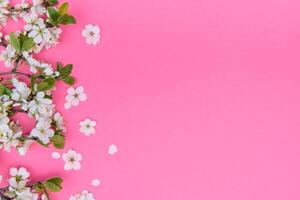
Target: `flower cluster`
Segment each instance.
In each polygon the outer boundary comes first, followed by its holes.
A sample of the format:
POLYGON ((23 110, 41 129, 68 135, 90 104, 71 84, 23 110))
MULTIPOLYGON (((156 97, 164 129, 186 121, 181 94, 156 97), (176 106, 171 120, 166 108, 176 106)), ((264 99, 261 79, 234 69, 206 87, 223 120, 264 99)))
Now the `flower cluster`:
POLYGON ((45 181, 38 182, 33 184, 29 184, 30 180, 30 178, 29 180, 30 174, 24 167, 16 168, 14 168, 14 167, 10 169, 10 177, 8 180, 9 186, 8 186, 4 188, 0 189, 0 199, 7 200, 37 200, 39 199, 44 200, 48 200, 49 198, 49 191, 53 192, 57 192, 61 190, 62 188, 62 179, 58 177, 56 177, 49 179, 45 181))
POLYGON ((36 142, 44 146, 52 144, 57 148, 63 148, 65 139, 63 134, 65 130, 63 118, 59 112, 56 112, 55 105, 52 99, 52 93, 55 88, 56 82, 60 80, 70 85, 74 84, 74 79, 71 74, 73 68, 72 64, 64 65, 58 62, 55 67, 50 64, 40 60, 36 59, 34 55, 40 52, 44 49, 50 48, 58 44, 59 38, 62 31, 60 27, 62 25, 73 24, 77 22, 74 17, 68 13, 68 3, 64 3, 57 7, 57 0, 34 0, 30 3, 24 1, 20 4, 14 6, 7 0, 0 0, 0 26, 5 25, 9 17, 17 20, 21 20, 25 23, 24 27, 24 31, 13 32, 8 34, 0 33, 0 45, 5 48, 0 54, 0 59, 10 71, 0 72, 0 149, 10 152, 11 148, 16 148, 21 155, 25 154, 29 146, 34 142, 36 142), (24 133, 19 123, 11 118, 19 112, 25 113, 30 117, 36 120, 35 126, 30 133, 24 133), (20 71, 20 66, 28 66, 27 73, 20 71))

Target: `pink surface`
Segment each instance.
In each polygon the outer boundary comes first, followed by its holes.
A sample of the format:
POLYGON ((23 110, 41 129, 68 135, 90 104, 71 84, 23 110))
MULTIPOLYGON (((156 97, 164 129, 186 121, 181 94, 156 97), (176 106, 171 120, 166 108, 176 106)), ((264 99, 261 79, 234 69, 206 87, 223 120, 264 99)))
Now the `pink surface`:
POLYGON ((14 154, 0 153, 0 174, 6 174, 10 166, 24 166, 31 170, 34 180, 54 175, 61 175, 65 180, 63 192, 53 195, 54 199, 67 200, 71 194, 87 189, 95 194, 96 199, 121 200, 254 200, 300 200, 300 169, 300 80, 299 76, 300 26, 299 0, 125 0, 70 0, 71 8, 78 21, 78 25, 65 27, 61 45, 43 54, 42 58, 54 62, 58 59, 66 63, 74 63, 77 85, 84 86, 88 95, 88 101, 66 112, 63 107, 66 90, 60 90, 55 93, 59 111, 63 112, 68 123, 67 144, 66 148, 62 153, 72 148, 83 154, 82 170, 67 172, 63 170, 63 161, 51 159, 52 149, 42 149, 36 144, 24 158, 14 154), (101 44, 95 47, 87 45, 81 35, 84 25, 91 23, 101 26, 101 44), (79 133, 79 120, 89 117, 97 121, 97 135, 87 137, 79 133), (107 155, 107 149, 110 144, 116 144, 119 148, 119 152, 113 156, 107 155), (102 182, 99 187, 92 187, 90 183, 93 178, 99 178, 102 182))

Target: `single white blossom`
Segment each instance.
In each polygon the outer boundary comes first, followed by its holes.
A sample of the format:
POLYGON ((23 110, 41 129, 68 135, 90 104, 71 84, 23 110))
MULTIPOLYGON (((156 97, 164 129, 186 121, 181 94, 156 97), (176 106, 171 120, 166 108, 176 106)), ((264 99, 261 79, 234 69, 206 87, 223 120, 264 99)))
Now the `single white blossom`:
POLYGON ((32 28, 31 32, 29 32, 28 36, 33 38, 35 43, 38 44, 42 43, 43 42, 49 42, 50 38, 51 38, 51 34, 49 30, 45 27, 47 26, 45 24, 43 20, 44 19, 38 18, 32 28))
POLYGON ((68 171, 69 170, 79 170, 81 169, 81 165, 80 162, 82 159, 82 155, 73 150, 69 150, 67 153, 63 154, 62 159, 63 157, 64 163, 65 161, 64 169, 68 171))
POLYGON ((26 185, 29 180, 30 173, 23 167, 22 167, 18 169, 14 167, 10 169, 10 173, 11 179, 10 177, 9 182, 11 190, 16 189, 20 189, 25 188, 26 185))
POLYGON ((95 131, 96 122, 89 119, 85 119, 85 120, 80 122, 80 132, 86 135, 86 136, 90 136, 91 134, 95 134, 96 129, 95 131))
POLYGON ((87 97, 87 96, 84 91, 84 88, 81 86, 80 86, 76 88, 70 87, 67 91, 68 94, 67 95, 65 98, 66 102, 65 104, 65 108, 68 109, 72 106, 78 106, 80 101, 86 101, 87 97))
POLYGON ((50 138, 52 138, 53 137, 55 133, 53 129, 51 129, 51 124, 49 120, 50 119, 40 118, 35 127, 31 132, 30 136, 36 137, 45 144, 48 144, 50 142, 50 138))
POLYGON ((109 146, 108 151, 109 154, 112 155, 118 152, 118 149, 116 145, 113 144, 109 146))
POLYGON ((102 182, 98 179, 94 179, 93 181, 92 179, 91 185, 95 187, 99 186, 101 183, 102 182))
POLYGON ((60 154, 57 152, 53 152, 52 154, 52 158, 57 159, 61 158, 60 157, 60 154))
POLYGON ((86 41, 87 45, 88 44, 96 45, 100 40, 100 29, 97 25, 93 25, 89 24, 90 25, 86 25, 84 30, 82 32, 82 36, 85 37, 86 41))

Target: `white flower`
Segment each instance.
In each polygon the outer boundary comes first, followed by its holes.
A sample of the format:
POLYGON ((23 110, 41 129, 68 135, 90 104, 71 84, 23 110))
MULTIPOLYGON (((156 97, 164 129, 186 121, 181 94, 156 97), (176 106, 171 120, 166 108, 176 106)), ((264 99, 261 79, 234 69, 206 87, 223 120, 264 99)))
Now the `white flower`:
POLYGON ((43 2, 45 1, 41 0, 32 0, 33 6, 31 9, 31 11, 39 15, 41 15, 45 13, 46 13, 46 9, 43 5, 43 2))
POLYGON ((95 187, 99 186, 101 183, 102 182, 98 179, 94 179, 93 181, 92 179, 91 185, 95 187))
POLYGON ((116 145, 113 144, 109 146, 108 151, 109 154, 112 155, 118 152, 118 149, 116 145))
POLYGON ((92 193, 90 193, 86 190, 83 190, 81 193, 73 195, 68 199, 71 200, 95 200, 95 199, 92 193))
POLYGON ((96 122, 89 119, 85 119, 85 120, 80 122, 80 132, 85 134, 86 136, 90 136, 91 134, 95 134, 95 130, 96 122))
POLYGON ((38 119, 41 115, 45 117, 45 116, 48 117, 52 116, 52 115, 54 111, 54 106, 52 103, 54 102, 50 99, 45 97, 45 93, 43 92, 38 92, 36 96, 33 100, 29 102, 28 106, 29 110, 29 114, 32 116, 34 116, 38 119))
POLYGON ((16 57, 16 52, 14 48, 13 49, 12 45, 7 45, 6 49, 1 52, 0 56, 0 60, 4 61, 5 66, 9 68, 11 68, 13 66, 14 60, 15 55, 16 57))
POLYGON ((17 150, 20 155, 23 156, 26 154, 29 148, 33 142, 32 140, 28 140, 24 141, 23 145, 19 147, 17 147, 17 150))
POLYGON ((63 157, 64 163, 65 161, 64 169, 68 171, 69 170, 73 170, 71 169, 77 170, 81 169, 81 165, 80 162, 82 159, 82 155, 78 153, 73 150, 69 150, 67 153, 63 154, 62 159, 63 157))
POLYGON ((17 194, 16 200, 38 200, 38 196, 39 198, 38 194, 34 193, 31 192, 29 188, 25 188, 27 189, 21 190, 21 192, 16 191, 18 192, 16 192, 17 194))
POLYGON ((45 193, 43 193, 41 197, 41 200, 49 200, 49 199, 45 193))
POLYGON ((29 181, 28 179, 30 175, 30 174, 26 169, 22 167, 18 169, 13 167, 13 168, 10 169, 10 174, 11 178, 9 180, 10 187, 12 190, 15 189, 21 189, 25 187, 27 182, 29 181))
POLYGON ((14 79, 16 78, 12 79, 13 86, 16 88, 12 90, 12 92, 11 96, 13 100, 18 101, 22 100, 23 99, 27 99, 30 94, 31 94, 31 90, 27 85, 25 82, 20 82, 16 79, 14 79))
POLYGON ((43 19, 39 18, 38 18, 33 26, 31 31, 28 35, 28 36, 33 38, 35 43, 38 44, 42 43, 43 42, 49 42, 50 38, 51 38, 51 34, 49 30, 47 29, 45 24, 44 23, 43 19))
POLYGON ((8 17, 7 18, 7 14, 9 14, 9 11, 7 9, 9 5, 9 1, 7 0, 0 0, 0 25, 6 25, 8 17))
POLYGON ((26 24, 24 25, 24 29, 27 31, 28 31, 32 30, 38 18, 37 14, 33 12, 29 13, 25 12, 22 15, 23 20, 28 24, 26 24))
POLYGON ((50 138, 54 136, 55 133, 53 129, 51 129, 51 123, 49 123, 49 120, 44 118, 40 118, 35 127, 31 132, 30 136, 36 137, 40 140, 45 144, 48 144, 50 142, 50 138))
POLYGON ((86 24, 85 28, 82 32, 82 36, 86 38, 87 45, 88 44, 96 45, 100 40, 100 28, 96 25, 89 25, 91 24, 87 25, 86 24))
POLYGON ((60 157, 60 154, 57 152, 53 152, 52 154, 52 158, 57 159, 61 158, 60 157))
POLYGON ((46 49, 47 49, 51 48, 55 46, 60 42, 58 42, 60 35, 62 32, 61 28, 58 28, 54 27, 50 29, 51 37, 49 41, 45 44, 46 49))
POLYGON ((38 69, 39 65, 40 67, 40 62, 33 58, 29 53, 25 51, 24 53, 23 51, 23 56, 25 60, 26 60, 30 67, 30 71, 33 73, 37 73, 38 69))
POLYGON ((86 101, 87 97, 87 96, 84 92, 84 88, 81 86, 80 86, 76 88, 70 87, 67 91, 68 94, 65 99, 66 99, 66 101, 65 108, 68 109, 72 106, 78 106, 80 101, 86 101))
POLYGON ((64 120, 61 114, 57 112, 58 113, 55 113, 53 118, 57 128, 62 131, 65 132, 66 129, 64 125, 64 120))

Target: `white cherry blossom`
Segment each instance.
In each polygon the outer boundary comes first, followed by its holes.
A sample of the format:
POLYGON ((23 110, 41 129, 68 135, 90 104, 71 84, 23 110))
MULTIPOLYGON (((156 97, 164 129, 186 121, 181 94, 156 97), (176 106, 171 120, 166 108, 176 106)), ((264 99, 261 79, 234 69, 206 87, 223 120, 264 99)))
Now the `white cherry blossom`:
POLYGON ((51 129, 51 124, 48 119, 42 118, 37 122, 37 123, 34 129, 32 130, 30 135, 34 137, 36 137, 45 144, 48 144, 50 142, 50 138, 54 136, 55 133, 53 129, 51 129))
POLYGON ((118 149, 116 145, 112 144, 111 144, 108 149, 108 154, 112 155, 118 152, 118 149))
POLYGON ((65 108, 68 109, 72 106, 78 106, 80 101, 86 101, 87 97, 87 96, 84 91, 84 88, 81 86, 80 86, 76 88, 70 87, 67 91, 68 94, 67 95, 65 98, 66 102, 65 104, 65 108))
POLYGON ((49 30, 45 27, 47 26, 45 24, 43 20, 44 19, 38 18, 32 28, 31 32, 29 32, 28 36, 33 38, 35 43, 38 44, 42 43, 43 42, 49 42, 50 38, 51 38, 51 34, 49 30))
POLYGON ((82 32, 82 36, 85 37, 87 45, 88 44, 96 45, 100 40, 100 30, 99 26, 95 25, 88 24, 90 25, 86 25, 84 30, 82 32))
POLYGON ((18 169, 14 167, 10 169, 10 174, 11 178, 9 180, 10 187, 14 189, 21 189, 25 187, 27 182, 29 181, 28 179, 30 175, 30 173, 23 167, 22 167, 18 169))
POLYGON ((73 150, 69 150, 67 153, 63 154, 62 159, 63 157, 64 163, 65 161, 64 169, 68 171, 71 170, 79 170, 81 169, 81 165, 80 162, 82 159, 82 155, 73 150))
POLYGON ((80 122, 80 132, 87 136, 90 136, 91 134, 95 134, 96 130, 95 131, 96 122, 91 120, 92 119, 85 119, 85 120, 80 122))

